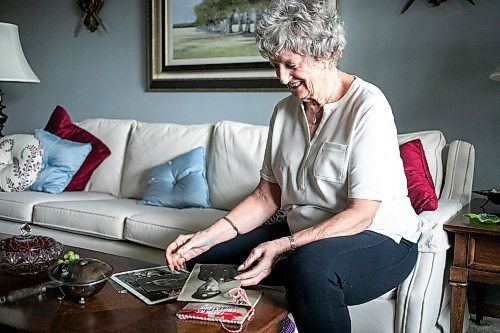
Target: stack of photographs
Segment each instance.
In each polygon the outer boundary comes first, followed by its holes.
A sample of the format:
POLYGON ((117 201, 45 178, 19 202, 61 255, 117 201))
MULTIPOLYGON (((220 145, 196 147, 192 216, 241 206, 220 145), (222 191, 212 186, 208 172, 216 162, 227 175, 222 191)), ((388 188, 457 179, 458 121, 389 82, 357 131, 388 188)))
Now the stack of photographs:
POLYGON ((184 270, 174 271, 169 270, 167 266, 158 266, 156 267, 148 268, 116 273, 111 276, 111 280, 115 282, 124 288, 147 304, 150 305, 170 300, 175 300, 179 295, 186 281, 189 276, 189 272, 184 270))

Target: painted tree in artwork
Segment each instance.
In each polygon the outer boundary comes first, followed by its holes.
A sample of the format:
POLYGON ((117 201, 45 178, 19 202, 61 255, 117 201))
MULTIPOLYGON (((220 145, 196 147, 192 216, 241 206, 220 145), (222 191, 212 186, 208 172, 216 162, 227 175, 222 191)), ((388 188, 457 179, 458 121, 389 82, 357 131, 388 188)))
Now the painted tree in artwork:
POLYGON ((204 1, 195 6, 196 22, 198 28, 213 32, 224 34, 243 33, 252 33, 251 28, 252 24, 258 19, 269 0, 202 0, 204 1), (235 25, 237 25, 237 31, 233 30, 235 25))

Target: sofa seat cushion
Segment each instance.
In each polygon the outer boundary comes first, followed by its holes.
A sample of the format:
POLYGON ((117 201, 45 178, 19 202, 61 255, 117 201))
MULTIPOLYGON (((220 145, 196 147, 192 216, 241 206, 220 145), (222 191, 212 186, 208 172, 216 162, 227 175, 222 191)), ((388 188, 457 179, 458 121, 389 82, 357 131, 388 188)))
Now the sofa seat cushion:
POLYGON ((32 222, 33 206, 40 203, 54 201, 58 201, 93 200, 113 199, 114 197, 108 194, 89 192, 64 192, 56 194, 52 194, 43 192, 29 191, 22 192, 14 192, 10 193, 4 192, 0 192, 0 218, 22 222, 32 222))
POLYGON ((259 182, 260 178, 260 170, 262 166, 267 139, 268 131, 268 127, 228 121, 216 123, 213 135, 211 152, 207 157, 207 178, 209 189, 211 207, 219 209, 229 210, 251 193, 255 189, 259 182))
POLYGON ((421 232, 422 232, 418 242, 419 250, 421 252, 431 252, 435 253, 447 250, 451 245, 449 241, 447 232, 443 228, 443 224, 456 214, 462 207, 461 203, 453 200, 441 199, 438 202, 438 208, 434 211, 424 211, 419 214, 420 226, 421 232))
POLYGON ((362 304, 352 306, 348 306, 352 324, 352 333, 378 332, 395 332, 394 324, 394 320, 396 312, 395 298, 391 299, 380 297, 376 299, 362 304))
MULTIPOLYGON (((396 304, 394 299, 377 298, 377 299, 361 304, 352 306, 348 306, 350 318, 351 318, 351 332, 354 333, 381 332, 396 332, 395 327, 394 320, 390 320, 395 317, 396 311, 395 312, 396 304)), ((290 312, 287 316, 295 323, 293 316, 290 312)), ((294 332, 295 333, 299 332, 296 328, 294 332)))
POLYGON ((34 224, 57 229, 104 238, 113 239, 123 239, 123 235, 124 225, 126 217, 140 213, 153 211, 161 208, 149 206, 138 205, 135 200, 119 199, 111 200, 60 201, 50 202, 35 205, 33 213, 33 218, 34 224))
POLYGON ((207 208, 187 208, 183 209, 169 208, 161 208, 157 211, 135 215, 127 218, 125 224, 124 238, 133 242, 161 249, 163 249, 170 243, 180 234, 191 233, 203 229, 207 227, 227 213, 227 211, 207 208))

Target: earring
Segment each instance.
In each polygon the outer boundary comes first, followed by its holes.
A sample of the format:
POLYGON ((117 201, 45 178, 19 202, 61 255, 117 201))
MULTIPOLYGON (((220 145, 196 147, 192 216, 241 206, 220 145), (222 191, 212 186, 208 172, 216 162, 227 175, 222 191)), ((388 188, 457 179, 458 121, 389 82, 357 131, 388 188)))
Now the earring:
POLYGON ((325 61, 323 64, 323 67, 326 71, 327 67, 327 63, 325 61))

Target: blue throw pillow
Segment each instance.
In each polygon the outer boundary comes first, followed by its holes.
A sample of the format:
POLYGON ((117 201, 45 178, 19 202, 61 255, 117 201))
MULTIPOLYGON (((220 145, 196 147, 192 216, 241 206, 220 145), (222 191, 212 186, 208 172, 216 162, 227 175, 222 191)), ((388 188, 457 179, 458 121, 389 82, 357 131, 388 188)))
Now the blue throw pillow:
POLYGON ((138 204, 179 208, 198 207, 204 208, 209 207, 209 195, 208 186, 205 175, 205 155, 203 147, 198 147, 167 162, 151 169, 149 175, 148 187, 144 195, 143 200, 138 201, 138 204))
POLYGON ((62 139, 55 135, 38 128, 35 132, 35 137, 41 142, 43 149, 43 153, 42 168, 35 182, 29 187, 33 191, 38 191, 52 193, 59 193, 63 191, 71 180, 75 173, 77 172, 92 149, 90 144, 84 144, 62 139))

